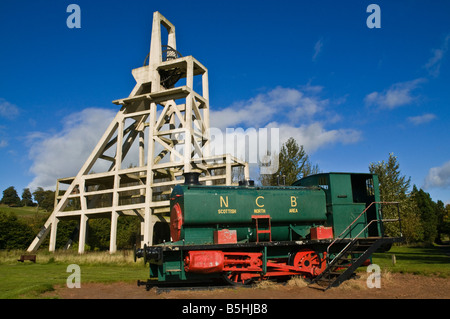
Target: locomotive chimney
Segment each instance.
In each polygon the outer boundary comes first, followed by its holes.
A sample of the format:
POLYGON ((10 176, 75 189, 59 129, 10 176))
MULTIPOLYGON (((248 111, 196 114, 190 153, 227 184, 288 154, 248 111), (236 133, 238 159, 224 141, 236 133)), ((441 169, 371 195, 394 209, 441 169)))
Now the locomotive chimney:
POLYGON ((199 181, 199 179, 200 173, 196 172, 187 172, 189 173, 184 173, 183 175, 185 179, 184 185, 201 185, 199 181))

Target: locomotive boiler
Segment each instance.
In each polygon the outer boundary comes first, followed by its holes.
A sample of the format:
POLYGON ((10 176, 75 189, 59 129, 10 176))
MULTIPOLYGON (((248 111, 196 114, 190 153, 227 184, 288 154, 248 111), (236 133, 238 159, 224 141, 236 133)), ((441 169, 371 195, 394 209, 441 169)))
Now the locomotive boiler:
POLYGON ((305 238, 309 235, 311 228, 324 225, 327 220, 326 201, 325 191, 318 187, 278 187, 228 186, 183 185, 174 187, 171 198, 171 207, 170 225, 171 237, 174 242, 182 241, 186 244, 204 244, 221 243, 218 236, 222 230, 229 230, 234 232, 236 242, 283 241, 289 241, 305 238), (216 241, 213 240, 216 233, 216 241))

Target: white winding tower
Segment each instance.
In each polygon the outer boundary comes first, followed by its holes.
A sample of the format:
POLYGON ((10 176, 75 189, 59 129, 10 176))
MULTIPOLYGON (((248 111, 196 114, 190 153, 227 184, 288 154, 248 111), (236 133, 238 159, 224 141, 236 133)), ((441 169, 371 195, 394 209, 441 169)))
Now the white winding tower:
POLYGON ((236 168, 248 179, 248 164, 228 154, 217 156, 210 156, 208 70, 192 56, 182 56, 177 51, 174 25, 159 13, 154 12, 150 51, 147 64, 131 71, 137 83, 128 97, 112 101, 121 108, 76 176, 57 180, 54 211, 27 250, 36 251, 48 234, 50 234, 49 251, 55 251, 58 221, 66 219, 79 219, 79 229, 78 252, 83 253, 85 248, 87 223, 91 218, 111 218, 110 251, 113 254, 116 250, 117 219, 123 215, 138 216, 141 220, 141 246, 153 244, 155 224, 168 222, 170 194, 173 187, 184 182, 183 172, 200 172, 200 183, 211 184, 232 185, 232 173, 236 168), (162 40, 161 26, 167 30, 167 44, 163 45, 162 40), (194 89, 194 83, 201 83, 198 93, 194 89), (103 172, 96 171, 100 167, 106 168, 103 172), (194 81, 198 76, 201 81, 194 81))

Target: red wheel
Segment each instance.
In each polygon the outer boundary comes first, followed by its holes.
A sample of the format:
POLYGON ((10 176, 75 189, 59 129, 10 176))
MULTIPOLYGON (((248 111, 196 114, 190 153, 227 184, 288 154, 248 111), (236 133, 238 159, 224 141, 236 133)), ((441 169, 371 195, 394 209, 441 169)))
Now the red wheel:
POLYGON ((294 258, 293 262, 293 266, 297 267, 301 271, 309 274, 312 276, 316 276, 323 272, 326 267, 326 263, 324 259, 322 260, 318 254, 314 251, 310 250, 304 250, 297 252, 294 258))
POLYGON ((251 283, 253 279, 250 275, 242 272, 234 272, 230 271, 223 274, 223 278, 224 278, 226 282, 232 285, 237 286, 247 285, 251 283))

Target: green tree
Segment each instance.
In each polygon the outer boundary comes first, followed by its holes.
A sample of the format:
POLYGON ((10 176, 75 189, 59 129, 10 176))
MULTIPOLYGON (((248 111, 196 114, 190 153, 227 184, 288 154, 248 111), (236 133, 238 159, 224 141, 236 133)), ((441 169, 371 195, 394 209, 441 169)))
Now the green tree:
POLYGON ((16 215, 12 213, 8 213, 0 212, 0 249, 26 249, 31 242, 33 238, 33 231, 31 227, 23 221, 18 219, 16 215))
POLYGON ((401 175, 400 169, 400 165, 398 161, 396 156, 390 152, 389 157, 387 162, 383 161, 369 164, 369 171, 373 174, 377 174, 379 179, 380 185, 380 196, 382 201, 395 201, 402 200, 405 198, 410 186, 411 179, 401 175))
POLYGON ((125 216, 118 219, 117 242, 118 248, 123 249, 129 249, 140 240, 140 226, 141 222, 140 218, 133 216, 125 216))
POLYGON ((441 235, 443 235, 447 237, 446 240, 449 240, 450 234, 450 204, 447 204, 445 207, 444 216, 443 214, 442 220, 442 224, 440 231, 441 231, 441 235))
MULTIPOLYGON (((90 219, 88 223, 88 237, 87 242, 91 250, 105 250, 109 249, 110 241, 110 234, 111 224, 110 219, 104 218, 100 218, 98 219, 90 219)), ((116 243, 118 249, 131 249, 139 237, 140 231, 140 220, 138 217, 130 216, 123 216, 118 219, 116 243)))
POLYGON ((438 231, 438 223, 439 219, 437 214, 438 208, 437 204, 432 200, 430 194, 422 190, 423 189, 418 190, 414 184, 412 195, 419 209, 421 218, 424 235, 424 241, 429 244, 431 244, 437 239, 438 231))
MULTIPOLYGON (((407 243, 421 241, 423 238, 423 229, 421 224, 420 213, 416 203, 411 197, 407 195, 409 190, 411 178, 401 174, 400 167, 397 157, 391 152, 387 161, 381 161, 369 164, 369 171, 373 174, 377 174, 379 179, 380 199, 384 202, 399 202, 399 206, 401 214, 401 219, 402 233, 407 243)), ((383 207, 383 217, 389 219, 397 218, 398 215, 396 206, 387 205, 383 207)), ((400 228, 398 223, 387 223, 385 226, 386 234, 390 236, 400 236, 400 228)))
POLYGON ((302 145, 298 145, 295 139, 291 136, 282 146, 279 154, 275 156, 278 161, 278 168, 277 172, 273 174, 261 175, 261 181, 262 185, 270 185, 275 186, 280 184, 291 185, 300 178, 305 177, 309 175, 318 173, 319 171, 318 165, 311 164, 309 157, 306 153, 302 145))
POLYGON ((39 206, 41 206, 43 201, 45 198, 44 192, 45 192, 43 188, 41 187, 37 187, 37 189, 32 193, 35 201, 37 202, 39 206))
POLYGON ((446 224, 446 220, 447 212, 446 208, 441 200, 438 200, 435 207, 436 209, 436 213, 438 221, 438 225, 437 229, 438 235, 437 233, 436 243, 439 244, 443 244, 442 239, 443 241, 443 236, 447 236, 450 235, 450 232, 448 231, 448 227, 446 224))
POLYGON ((33 193, 34 198, 37 202, 39 206, 47 211, 51 212, 54 207, 54 205, 55 191, 45 190, 41 187, 38 187, 33 193))
POLYGON ((32 195, 30 189, 28 188, 24 188, 26 189, 23 189, 22 197, 22 201, 21 202, 23 206, 34 206, 34 203, 32 199, 32 195))
POLYGON ((107 250, 109 247, 110 235, 111 223, 109 219, 102 218, 100 219, 93 219, 89 220, 88 225, 88 237, 87 242, 93 250, 107 250))
POLYGON ((3 191, 3 197, 0 203, 3 204, 11 206, 20 206, 21 202, 16 190, 15 189, 13 186, 11 186, 9 187, 3 191))

